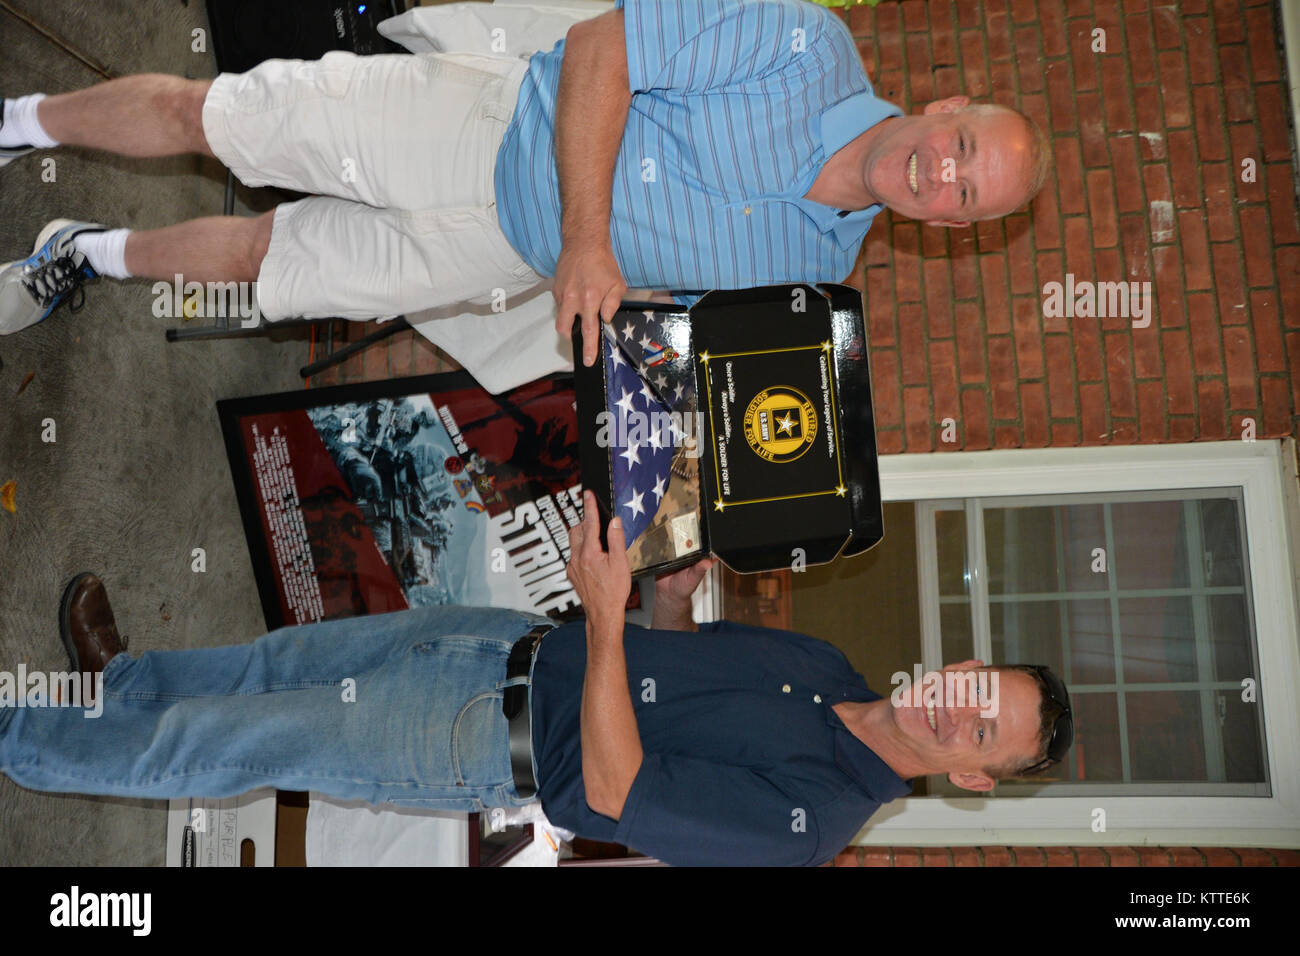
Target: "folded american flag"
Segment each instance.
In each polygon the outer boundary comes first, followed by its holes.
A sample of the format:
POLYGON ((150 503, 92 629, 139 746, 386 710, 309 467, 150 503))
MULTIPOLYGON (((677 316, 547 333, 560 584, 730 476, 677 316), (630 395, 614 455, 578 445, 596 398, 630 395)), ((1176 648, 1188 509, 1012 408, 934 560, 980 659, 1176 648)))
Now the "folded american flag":
POLYGON ((604 324, 602 342, 604 352, 612 477, 612 514, 622 519, 626 544, 630 545, 650 525, 667 490, 677 437, 675 424, 667 408, 611 338, 616 333, 604 324))
POLYGON ((612 331, 625 356, 637 369, 663 403, 670 409, 680 412, 695 410, 691 366, 685 323, 678 321, 670 328, 664 321, 669 314, 652 310, 620 313, 612 324, 612 331))

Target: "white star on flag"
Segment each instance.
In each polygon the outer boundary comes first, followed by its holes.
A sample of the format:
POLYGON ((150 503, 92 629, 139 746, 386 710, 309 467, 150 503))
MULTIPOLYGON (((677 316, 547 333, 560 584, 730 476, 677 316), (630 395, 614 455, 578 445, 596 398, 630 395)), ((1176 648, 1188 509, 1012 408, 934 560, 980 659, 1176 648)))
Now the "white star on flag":
MULTIPOLYGON (((606 407, 618 426, 610 432, 614 440, 609 451, 611 468, 610 500, 623 523, 626 541, 631 544, 654 522, 660 505, 648 498, 652 487, 655 498, 662 502, 673 482, 670 471, 674 448, 667 429, 655 416, 668 414, 670 410, 659 398, 645 376, 638 376, 636 366, 645 364, 644 357, 637 358, 637 341, 642 335, 643 320, 634 315, 627 323, 618 325, 618 335, 606 334, 604 366, 607 386, 606 407)), ((649 375, 662 371, 670 389, 676 382, 671 370, 654 368, 649 375)), ((652 346, 661 338, 652 325, 646 332, 646 342, 652 346)), ((691 395, 690 383, 684 383, 685 394, 691 395)))
POLYGON ((627 507, 631 512, 634 518, 645 513, 643 505, 643 493, 635 492, 635 488, 630 500, 624 503, 624 507, 627 507))

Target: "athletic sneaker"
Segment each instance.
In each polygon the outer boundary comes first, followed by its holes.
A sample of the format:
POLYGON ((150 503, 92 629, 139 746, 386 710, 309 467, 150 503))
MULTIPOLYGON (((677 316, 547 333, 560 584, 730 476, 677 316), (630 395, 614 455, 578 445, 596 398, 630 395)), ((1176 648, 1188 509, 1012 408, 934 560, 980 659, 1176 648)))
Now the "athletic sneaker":
MULTIPOLYGON (((35 147, 28 145, 22 145, 8 147, 0 146, 0 167, 3 167, 13 160, 33 151, 35 147)), ((3 129, 4 120, 3 115, 4 98, 0 96, 0 129, 3 129)))
POLYGON ((79 311, 84 302, 83 282, 99 278, 83 254, 72 245, 75 237, 85 232, 105 231, 107 227, 100 224, 67 220, 54 220, 46 225, 36 240, 33 253, 29 258, 0 265, 0 335, 14 333, 43 321, 64 301, 68 301, 70 312, 79 311), (75 302, 71 300, 76 293, 81 293, 75 302))

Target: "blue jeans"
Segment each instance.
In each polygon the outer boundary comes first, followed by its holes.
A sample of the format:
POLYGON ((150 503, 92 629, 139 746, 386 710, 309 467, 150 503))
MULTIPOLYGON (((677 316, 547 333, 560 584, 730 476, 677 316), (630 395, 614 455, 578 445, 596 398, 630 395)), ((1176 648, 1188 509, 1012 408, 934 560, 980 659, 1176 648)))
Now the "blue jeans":
POLYGON ((507 658, 515 641, 547 618, 511 610, 442 606, 281 628, 247 645, 115 656, 104 668, 104 705, 101 717, 88 720, 80 708, 0 708, 0 769, 18 784, 37 790, 155 798, 228 797, 267 785, 289 790, 315 790, 340 798, 464 812, 528 803, 517 795, 511 772, 506 721, 501 708, 502 688, 531 678, 505 679, 507 658))

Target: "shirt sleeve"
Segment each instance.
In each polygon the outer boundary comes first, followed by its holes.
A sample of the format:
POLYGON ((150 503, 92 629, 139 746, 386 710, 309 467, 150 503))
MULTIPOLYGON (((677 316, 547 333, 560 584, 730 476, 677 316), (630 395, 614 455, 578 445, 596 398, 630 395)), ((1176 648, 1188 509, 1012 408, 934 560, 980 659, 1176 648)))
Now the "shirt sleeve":
POLYGON ((691 757, 645 754, 620 816, 613 840, 671 865, 807 866, 816 862, 820 841, 812 808, 752 770, 691 757))
POLYGON ((801 0, 616 0, 616 9, 623 9, 630 90, 634 93, 660 89, 688 92, 714 90, 779 71, 804 56, 834 15, 821 6, 801 0))

